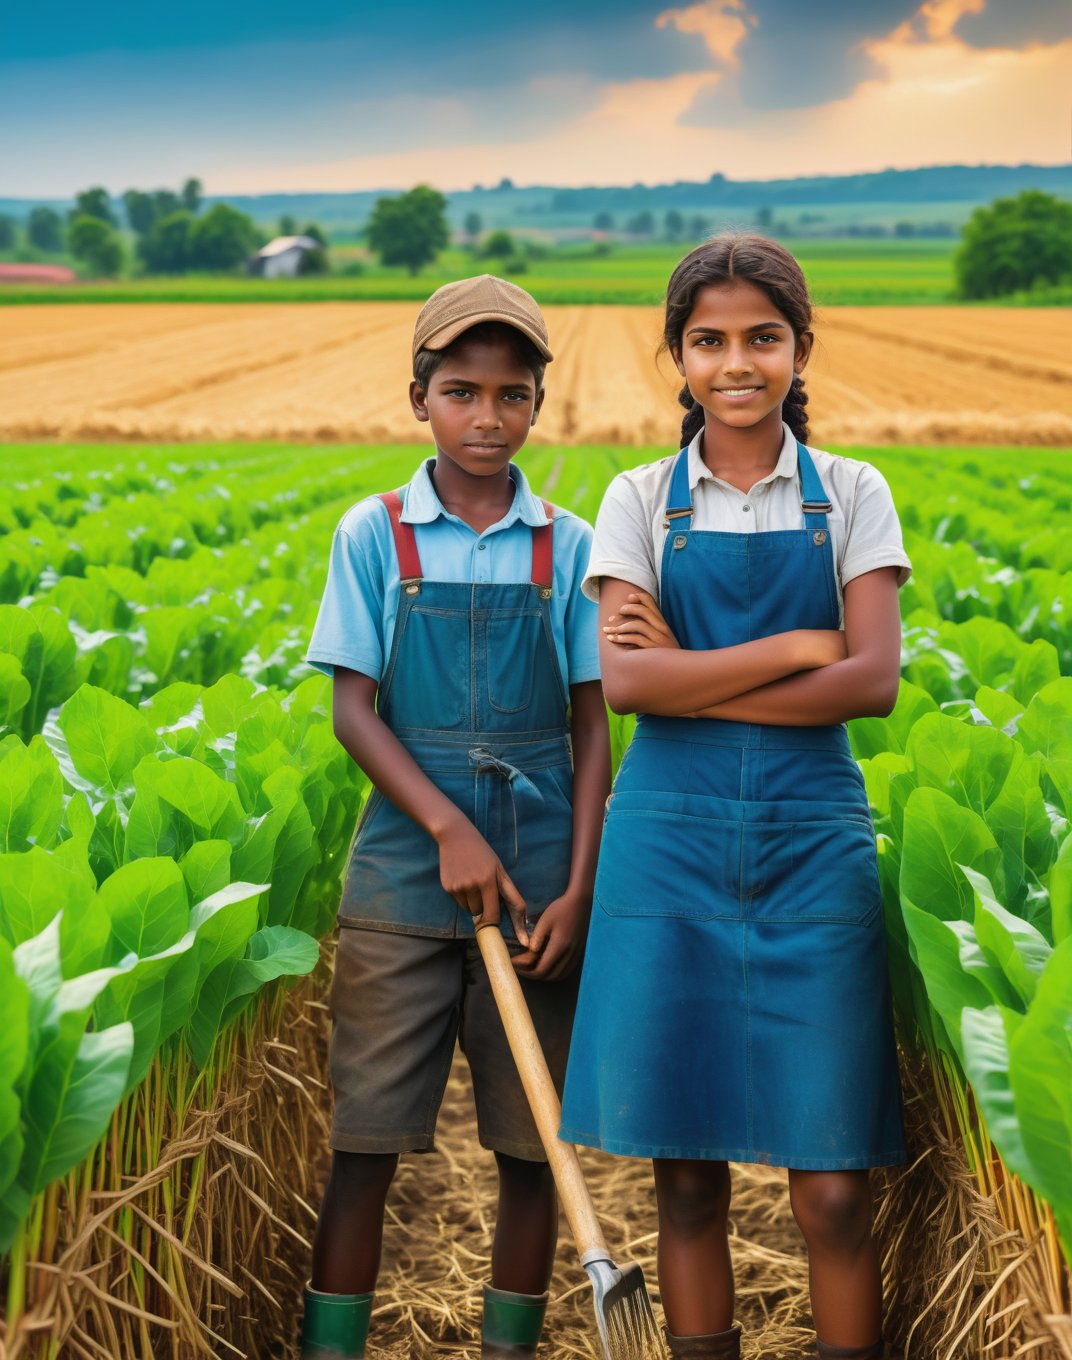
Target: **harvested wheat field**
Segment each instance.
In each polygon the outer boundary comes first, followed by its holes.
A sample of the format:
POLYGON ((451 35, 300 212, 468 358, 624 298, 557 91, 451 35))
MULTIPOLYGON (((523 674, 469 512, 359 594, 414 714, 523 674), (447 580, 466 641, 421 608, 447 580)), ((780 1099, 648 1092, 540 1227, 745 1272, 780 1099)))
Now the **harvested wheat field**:
MULTIPOLYGON (((120 304, 6 308, 0 346, 0 437, 8 439, 270 439, 410 442, 424 433, 410 415, 406 394, 414 303, 337 303, 300 304, 120 304)), ((1072 444, 1072 309, 830 307, 817 318, 818 345, 807 375, 816 443, 972 443, 1060 445, 1072 444)), ((548 372, 548 400, 533 439, 553 443, 672 444, 677 437, 677 375, 666 355, 655 361, 661 317, 657 307, 547 307, 552 345, 558 357, 548 372)))

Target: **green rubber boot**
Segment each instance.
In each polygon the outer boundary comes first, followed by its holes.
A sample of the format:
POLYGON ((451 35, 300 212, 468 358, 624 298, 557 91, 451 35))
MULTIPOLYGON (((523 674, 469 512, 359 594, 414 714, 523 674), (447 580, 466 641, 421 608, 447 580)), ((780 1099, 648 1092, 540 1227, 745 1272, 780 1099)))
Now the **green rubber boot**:
POLYGON ((337 1294, 323 1293, 306 1286, 304 1293, 304 1312, 301 1334, 301 1360, 363 1360, 370 1321, 372 1294, 337 1294))
POLYGON ((484 1302, 481 1356, 483 1360, 515 1360, 519 1357, 535 1355, 542 1331, 549 1294, 529 1295, 498 1290, 486 1285, 484 1292, 484 1302))

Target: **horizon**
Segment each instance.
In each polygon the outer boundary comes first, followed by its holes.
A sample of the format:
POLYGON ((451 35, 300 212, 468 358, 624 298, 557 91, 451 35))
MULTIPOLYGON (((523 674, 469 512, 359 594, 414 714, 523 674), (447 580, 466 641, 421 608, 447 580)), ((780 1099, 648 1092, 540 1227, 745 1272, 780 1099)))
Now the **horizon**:
POLYGON ((715 170, 736 181, 831 177, 943 166, 1062 165, 1069 157, 1067 71, 1072 63, 1072 23, 1064 0, 1024 0, 1014 8, 994 0, 874 0, 866 6, 811 0, 804 20, 793 0, 700 0, 675 7, 632 0, 591 0, 581 10, 567 0, 547 0, 540 16, 499 14, 462 0, 447 26, 433 0, 415 0, 403 29, 393 8, 372 5, 356 15, 344 0, 323 0, 314 16, 296 13, 282 0, 263 0, 252 18, 241 6, 189 0, 178 30, 154 10, 121 0, 92 15, 65 0, 47 13, 18 12, 8 24, 0 67, 0 125, 21 128, 0 153, 0 185, 11 200, 65 199, 87 184, 149 187, 199 177, 208 197, 393 192, 416 183, 493 186, 506 176, 519 187, 597 188, 704 180, 715 170))

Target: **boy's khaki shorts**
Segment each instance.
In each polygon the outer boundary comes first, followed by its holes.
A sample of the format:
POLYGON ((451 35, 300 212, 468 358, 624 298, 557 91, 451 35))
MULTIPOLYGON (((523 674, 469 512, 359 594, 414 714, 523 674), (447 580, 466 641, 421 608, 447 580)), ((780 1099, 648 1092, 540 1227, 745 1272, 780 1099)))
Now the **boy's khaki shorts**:
MULTIPOLYGON (((343 925, 339 939, 331 1001, 333 1024, 329 1064, 336 1103, 330 1145, 336 1151, 379 1154, 432 1150, 437 1117, 458 1039, 471 1067, 479 1141, 485 1148, 524 1160, 543 1161, 545 1157, 475 940, 434 938, 343 925)), ((559 982, 520 981, 555 1084, 561 1094, 579 980, 579 969, 559 982)))

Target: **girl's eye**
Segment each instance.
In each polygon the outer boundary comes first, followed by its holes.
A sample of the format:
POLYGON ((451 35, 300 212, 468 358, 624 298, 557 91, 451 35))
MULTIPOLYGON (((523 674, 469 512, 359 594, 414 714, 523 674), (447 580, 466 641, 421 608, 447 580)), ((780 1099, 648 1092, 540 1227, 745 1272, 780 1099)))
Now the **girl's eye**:
POLYGON ((757 341, 761 340, 763 341, 776 342, 779 337, 769 333, 768 334, 764 334, 754 337, 757 341))

